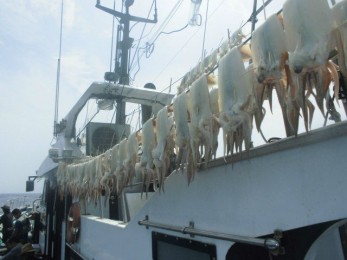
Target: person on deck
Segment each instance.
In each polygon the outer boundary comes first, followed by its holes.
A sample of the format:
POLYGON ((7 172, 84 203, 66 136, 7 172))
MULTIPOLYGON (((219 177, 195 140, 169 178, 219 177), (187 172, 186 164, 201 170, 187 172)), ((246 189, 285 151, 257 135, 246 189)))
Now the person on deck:
POLYGON ((18 244, 3 256, 0 256, 0 260, 18 260, 33 259, 37 259, 33 257, 33 256, 36 251, 32 246, 32 245, 33 244, 27 243, 23 245, 20 243, 18 243, 18 244))
POLYGON ((10 211, 10 207, 6 205, 5 205, 1 207, 3 211, 3 215, 0 218, 0 224, 2 224, 2 240, 5 242, 9 239, 12 233, 13 229, 13 217, 10 211))
POLYGON ((7 241, 8 244, 13 244, 11 245, 17 244, 19 243, 24 244, 28 242, 28 233, 24 226, 24 223, 20 220, 19 220, 22 214, 20 210, 17 208, 12 211, 12 215, 15 217, 16 221, 14 225, 14 229, 12 234, 10 238, 7 241))

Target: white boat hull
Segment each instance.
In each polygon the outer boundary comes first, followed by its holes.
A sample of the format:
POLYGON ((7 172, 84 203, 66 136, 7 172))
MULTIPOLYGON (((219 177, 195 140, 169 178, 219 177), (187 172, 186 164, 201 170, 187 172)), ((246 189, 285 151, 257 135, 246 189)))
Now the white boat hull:
MULTIPOLYGON (((347 198, 346 152, 347 142, 347 122, 339 124, 298 136, 286 139, 251 150, 235 157, 232 163, 226 163, 221 159, 210 163, 208 168, 197 173, 193 182, 188 187, 185 173, 173 172, 165 181, 165 193, 156 192, 139 212, 127 223, 87 215, 81 217, 81 227, 79 241, 72 246, 87 259, 152 259, 152 231, 164 232, 157 228, 141 226, 137 223, 147 217, 153 222, 183 227, 187 227, 192 220, 196 229, 252 237, 257 237, 273 233, 276 229, 284 231, 324 222, 347 218, 347 209, 343 206, 347 198)), ((233 242, 198 236, 194 236, 194 240, 217 245, 217 259, 224 259, 233 242)), ((191 239, 189 235, 166 230, 165 234, 191 239)))

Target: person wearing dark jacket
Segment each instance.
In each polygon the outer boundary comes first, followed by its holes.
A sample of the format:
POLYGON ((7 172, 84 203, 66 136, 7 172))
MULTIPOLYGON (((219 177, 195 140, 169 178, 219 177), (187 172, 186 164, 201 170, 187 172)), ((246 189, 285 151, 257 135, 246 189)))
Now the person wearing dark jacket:
POLYGON ((5 205, 1 207, 3 211, 3 215, 0 218, 0 224, 2 224, 2 240, 5 242, 9 239, 12 233, 13 229, 13 217, 10 211, 10 207, 6 205, 5 205))
POLYGON ((10 244, 15 244, 19 243, 24 244, 28 242, 28 233, 26 229, 25 228, 24 223, 20 220, 19 220, 22 214, 20 210, 17 208, 12 211, 12 214, 16 220, 14 225, 14 229, 12 234, 10 238, 9 238, 7 242, 10 244))

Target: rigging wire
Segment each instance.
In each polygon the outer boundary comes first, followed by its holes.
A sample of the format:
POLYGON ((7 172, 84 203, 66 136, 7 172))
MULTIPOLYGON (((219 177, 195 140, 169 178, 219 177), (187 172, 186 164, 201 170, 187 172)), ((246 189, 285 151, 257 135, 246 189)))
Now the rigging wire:
MULTIPOLYGON (((186 46, 200 30, 201 28, 202 27, 198 27, 198 28, 191 36, 182 46, 176 53, 172 58, 163 68, 155 78, 153 81, 157 80, 166 69, 172 62, 183 50, 186 46)), ((208 17, 209 18, 213 17, 216 12, 222 5, 226 0, 223 0, 212 12, 208 17)), ((184 77, 184 75, 181 77, 173 83, 173 84, 180 80, 184 77)), ((165 88, 168 89, 169 87, 165 88)))
MULTIPOLYGON (((129 70, 131 71, 132 66, 135 58, 137 56, 137 52, 139 48, 144 32, 147 25, 147 23, 144 23, 144 24, 140 37, 139 41, 135 50, 135 51, 134 55, 130 64, 129 70)), ((152 3, 152 4, 149 11, 146 19, 148 19, 152 10, 154 3, 155 0, 153 0, 152 3)))
POLYGON ((86 114, 84 122, 84 125, 86 125, 88 120, 89 108, 89 100, 87 101, 86 110, 86 114))
POLYGON ((79 136, 84 130, 87 126, 89 122, 90 123, 94 118, 100 111, 98 108, 97 110, 93 116, 89 119, 88 123, 84 125, 83 127, 76 136, 76 138, 79 137, 79 136))
POLYGON ((149 42, 152 43, 154 43, 158 38, 161 33, 165 28, 171 20, 176 13, 180 6, 182 5, 183 1, 184 0, 178 0, 178 1, 170 12, 169 14, 158 29, 155 33, 154 35, 149 42))
MULTIPOLYGON (((267 18, 266 12, 266 8, 264 7, 263 10, 264 16, 264 20, 268 19, 267 18)), ((265 3, 264 4, 264 0, 262 0, 263 5, 263 7, 265 3)))
MULTIPOLYGON (((133 119, 135 114, 136 111, 137 113, 138 108, 136 109, 134 109, 131 114, 131 118, 128 118, 128 124, 131 125, 133 119)), ((127 116, 128 117, 130 114, 127 115, 127 116)))
MULTIPOLYGON (((130 27, 129 32, 131 32, 136 25, 140 23, 138 22, 136 22, 130 27)), ((147 16, 147 18, 148 18, 148 17, 147 16)))
POLYGON ((62 41, 63 20, 63 10, 64 5, 63 0, 61 2, 61 10, 60 29, 60 35, 59 50, 59 54, 57 68, 56 90, 55 101, 55 105, 54 124, 54 136, 57 136, 57 126, 58 118, 59 102, 59 98, 60 80, 60 73, 61 59, 62 41))
POLYGON ((189 24, 186 24, 185 26, 179 29, 168 32, 164 32, 164 31, 159 34, 168 34, 166 35, 170 34, 182 31, 183 30, 189 26, 189 24))
MULTIPOLYGON (((150 25, 153 25, 148 33, 144 36, 141 38, 147 38, 152 32, 155 27, 156 27, 157 23, 153 24, 150 25)), ((140 40, 140 38, 135 40, 133 41, 136 42, 140 40)), ((157 0, 153 0, 155 1, 157 0)))
MULTIPOLYGON (((159 73, 155 78, 153 81, 156 81, 166 69, 172 62, 181 52, 191 40, 192 40, 195 35, 199 32, 200 28, 199 29, 195 31, 196 32, 192 34, 190 38, 188 38, 188 39, 176 53, 170 60, 162 69, 159 73)), ((182 77, 183 79, 183 76, 182 77)))
MULTIPOLYGON (((175 55, 163 68, 153 81, 157 80, 165 70, 170 64, 179 54, 192 39, 199 31, 201 27, 184 43, 184 44, 178 51, 175 55)), ((267 0, 256 12, 252 12, 252 14, 248 20, 241 25, 240 29, 242 29, 247 23, 252 22, 253 16, 257 16, 268 4, 272 2, 272 0, 267 0)), ((221 6, 225 1, 226 0, 223 0, 219 5, 209 16, 210 19, 221 6)), ((245 40, 243 44, 247 43, 251 39, 251 35, 249 38, 245 40)), ((279 13, 283 10, 281 10, 277 13, 279 13)), ((181 80, 183 77, 182 75, 181 80)))
MULTIPOLYGON (((147 47, 139 48, 140 50, 145 50, 145 51, 141 53, 141 58, 139 55, 139 51, 137 51, 137 65, 138 69, 137 70, 132 78, 134 81, 137 74, 140 70, 141 68, 140 64, 140 60, 145 52, 146 54, 146 58, 149 58, 152 53, 153 53, 154 49, 154 43, 150 44, 147 41, 146 46, 147 47)), ((161 32, 161 34, 170 34, 182 31, 183 30, 189 26, 189 24, 186 24, 185 26, 180 29, 169 32, 161 32)))
MULTIPOLYGON (((173 58, 167 63, 153 81, 155 81, 158 79, 168 66, 179 54, 186 46, 199 31, 200 29, 199 27, 194 33, 184 44, 177 52, 173 58)), ((252 13, 251 17, 245 22, 240 26, 240 29, 244 27, 247 23, 252 22, 253 15, 257 15, 273 0, 268 0, 254 13, 252 13)), ((175 81, 170 83, 170 85, 159 92, 161 93, 171 88, 171 86, 178 82, 179 81, 185 76, 183 75, 175 81)), ((222 5, 226 0, 222 0, 218 7, 214 9, 214 10, 209 16, 209 18, 213 16, 215 13, 222 5)), ((251 37, 247 39, 246 39, 243 44, 247 43, 250 39, 251 37)), ((264 136, 262 138, 266 140, 264 136)), ((282 11, 280 10, 278 13, 279 13, 282 11)), ((157 96, 155 95, 153 98, 154 98, 157 96)))
MULTIPOLYGON (((147 42, 145 47, 139 48, 135 51, 133 59, 131 63, 132 65, 135 58, 136 56, 137 58, 137 62, 138 68, 133 77, 131 78, 134 80, 136 76, 140 69, 140 61, 145 53, 146 54, 146 58, 149 58, 152 53, 154 49, 154 44, 155 42, 161 34, 169 34, 180 31, 188 27, 188 24, 183 27, 183 28, 169 32, 165 32, 163 31, 168 24, 176 13, 182 4, 184 0, 178 0, 173 8, 170 12, 169 14, 160 26, 151 39, 147 42), (139 53, 140 50, 146 50, 140 54, 139 53)), ((135 68, 131 66, 130 71, 131 71, 135 68)), ((140 40, 144 37, 143 36, 139 38, 141 39, 140 40)))
MULTIPOLYGON (((135 52, 137 59, 137 65, 138 69, 137 70, 134 74, 132 78, 132 81, 136 81, 135 80, 137 74, 140 70, 141 66, 140 67, 140 62, 139 51, 138 51, 136 52, 135 52)), ((142 49, 147 49, 145 48, 139 48, 142 49)), ((143 55, 143 52, 142 53, 143 55)))
POLYGON ((112 124, 113 120, 115 117, 117 111, 117 107, 116 105, 112 116, 112 117, 110 121, 110 126, 112 124))
POLYGON ((202 54, 201 56, 203 60, 204 59, 205 47, 206 32, 207 28, 208 14, 209 4, 209 0, 207 2, 206 12, 205 19, 204 33, 203 36, 202 54))

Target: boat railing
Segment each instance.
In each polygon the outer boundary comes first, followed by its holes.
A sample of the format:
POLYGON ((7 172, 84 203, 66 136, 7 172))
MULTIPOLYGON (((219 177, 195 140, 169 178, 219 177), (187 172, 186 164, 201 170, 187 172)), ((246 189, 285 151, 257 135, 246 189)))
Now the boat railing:
POLYGON ((138 224, 147 228, 152 227, 156 228, 175 232, 183 234, 187 234, 193 237, 196 236, 206 237, 215 239, 222 240, 251 245, 263 247, 275 254, 279 253, 280 250, 282 250, 279 238, 280 237, 280 231, 275 231, 274 238, 258 238, 229 234, 218 232, 196 229, 194 226, 194 222, 190 222, 188 226, 183 227, 166 224, 159 223, 150 221, 147 215, 144 220, 138 221, 138 224))

